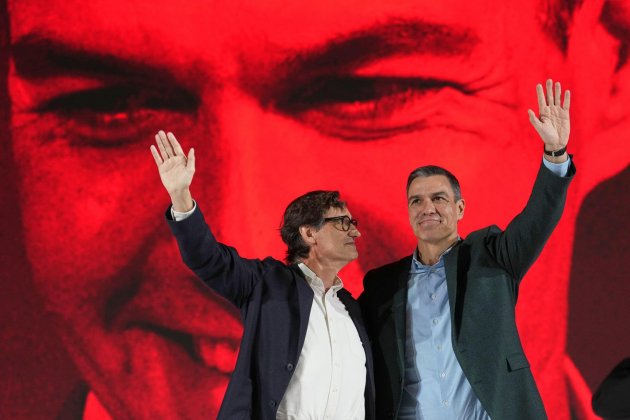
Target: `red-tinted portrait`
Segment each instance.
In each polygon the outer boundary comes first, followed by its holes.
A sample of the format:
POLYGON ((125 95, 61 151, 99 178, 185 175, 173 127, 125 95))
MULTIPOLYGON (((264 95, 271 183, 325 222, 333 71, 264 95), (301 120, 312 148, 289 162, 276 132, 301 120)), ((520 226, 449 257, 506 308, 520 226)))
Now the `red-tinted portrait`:
MULTIPOLYGON (((130 418, 215 418, 237 356, 241 327, 238 312, 195 279, 182 262, 163 215, 169 203, 148 148, 157 129, 174 131, 186 151, 193 146, 198 163, 192 193, 217 237, 247 257, 285 256, 278 229, 284 208, 297 196, 314 189, 338 190, 361 225, 358 259, 340 274, 354 296, 360 295, 363 274, 369 269, 412 253, 416 241, 407 219, 405 183, 409 171, 427 163, 446 167, 460 179, 467 212, 459 224, 460 235, 493 223, 503 227, 524 207, 542 157, 542 143, 528 121, 527 108, 536 109, 535 85, 551 77, 572 91, 570 151, 578 168, 561 223, 521 286, 517 311, 519 331, 550 418, 588 418, 589 387, 567 353, 570 278, 580 205, 596 185, 622 171, 630 162, 629 128, 630 82, 627 65, 628 35, 624 1, 525 0, 520 2, 447 0, 329 1, 67 1, 9 0, 6 12, 6 125, 3 137, 8 184, 3 222, 13 234, 1 241, 22 264, 1 269, 6 282, 19 283, 5 299, 13 314, 38 314, 12 317, 6 335, 16 340, 6 355, 11 374, 3 382, 8 394, 20 392, 20 398, 6 403, 7 414, 60 416, 130 418), (59 363, 32 363, 44 354, 59 363), (39 334, 48 346, 37 346, 39 334)), ((624 191, 599 203, 599 218, 623 205, 624 191)), ((629 229, 624 218, 613 230, 629 229)))

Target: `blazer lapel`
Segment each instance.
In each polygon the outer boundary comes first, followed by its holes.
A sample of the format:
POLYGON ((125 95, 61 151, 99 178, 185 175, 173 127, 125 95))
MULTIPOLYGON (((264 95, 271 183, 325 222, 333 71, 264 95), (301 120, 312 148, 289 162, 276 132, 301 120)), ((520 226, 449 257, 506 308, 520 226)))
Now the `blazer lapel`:
POLYGON ((295 263, 289 267, 296 274, 296 285, 298 298, 299 312, 300 316, 299 333, 296 350, 294 349, 296 356, 300 354, 304 343, 311 309, 313 302, 314 293, 312 289, 308 284, 301 270, 295 263))
POLYGON ((396 282, 396 290, 393 297, 392 304, 392 316, 394 320, 396 335, 397 357, 397 361, 400 373, 403 374, 404 370, 405 345, 406 337, 406 316, 407 294, 407 283, 409 276, 409 272, 411 261, 411 256, 402 260, 399 266, 399 270, 396 282))
MULTIPOLYGON (((366 389, 366 399, 369 394, 370 405, 366 405, 366 409, 372 407, 371 403, 375 397, 375 389, 373 367, 373 358, 371 344, 363 320, 358 302, 356 301, 346 289, 341 289, 337 294, 338 298, 344 305, 356 328, 364 349, 366 357, 367 378, 366 389)), ((366 413, 366 418, 372 418, 374 417, 373 413, 366 413)))
POLYGON ((453 345, 456 346, 461 324, 461 307, 459 310, 457 306, 458 286, 457 278, 458 262, 458 252, 459 254, 461 240, 453 248, 453 249, 444 256, 444 264, 445 268, 448 294, 451 318, 453 345))

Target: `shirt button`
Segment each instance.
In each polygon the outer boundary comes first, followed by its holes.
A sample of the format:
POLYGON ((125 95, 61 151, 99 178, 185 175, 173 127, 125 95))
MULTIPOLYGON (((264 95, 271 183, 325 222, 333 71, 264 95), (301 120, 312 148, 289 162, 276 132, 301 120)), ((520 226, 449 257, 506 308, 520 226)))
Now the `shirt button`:
POLYGON ((444 406, 449 406, 449 402, 448 400, 444 400, 443 403, 444 406))
POLYGON ((437 325, 439 321, 436 317, 435 319, 432 320, 434 321, 432 321, 434 325, 437 325))
POLYGON ((294 367, 292 363, 288 363, 286 366, 286 370, 290 372, 292 371, 294 367))
POLYGON ((436 347, 437 351, 441 351, 442 347, 441 345, 437 345, 436 347))
POLYGON ((437 296, 435 293, 432 293, 430 296, 430 297, 432 300, 436 300, 437 296))
POLYGON ((446 372, 441 372, 440 376, 441 378, 445 378, 446 376, 446 372))
POLYGON ((276 406, 276 402, 274 400, 270 400, 269 402, 269 406, 272 408, 274 408, 276 406))

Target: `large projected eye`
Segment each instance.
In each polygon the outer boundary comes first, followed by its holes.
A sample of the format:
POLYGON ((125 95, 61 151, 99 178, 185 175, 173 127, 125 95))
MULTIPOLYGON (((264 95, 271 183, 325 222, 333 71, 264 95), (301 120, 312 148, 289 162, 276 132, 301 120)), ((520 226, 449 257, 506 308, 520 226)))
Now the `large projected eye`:
POLYGON ((340 76, 320 77, 296 89, 276 104, 278 108, 327 135, 350 140, 365 140, 385 138, 420 129, 427 124, 427 120, 441 99, 440 95, 444 95, 444 103, 447 96, 454 93, 465 94, 471 93, 463 86, 451 81, 410 77, 364 76, 340 76))
POLYGON ((133 84, 112 84, 94 88, 63 92, 59 93, 36 108, 34 112, 51 115, 59 120, 60 125, 65 131, 65 135, 73 144, 100 147, 117 147, 146 139, 146 132, 152 132, 156 126, 179 126, 187 121, 192 124, 195 117, 199 101, 194 95, 184 89, 137 83, 133 84))

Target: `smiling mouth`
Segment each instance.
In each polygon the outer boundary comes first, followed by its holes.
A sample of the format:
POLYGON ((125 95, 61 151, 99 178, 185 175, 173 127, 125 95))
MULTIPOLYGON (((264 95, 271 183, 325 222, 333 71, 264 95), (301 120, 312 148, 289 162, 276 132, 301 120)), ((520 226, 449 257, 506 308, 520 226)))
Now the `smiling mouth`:
POLYGON ((438 219, 423 219, 425 220, 421 220, 417 223, 420 225, 428 223, 440 223, 440 220, 438 219))

